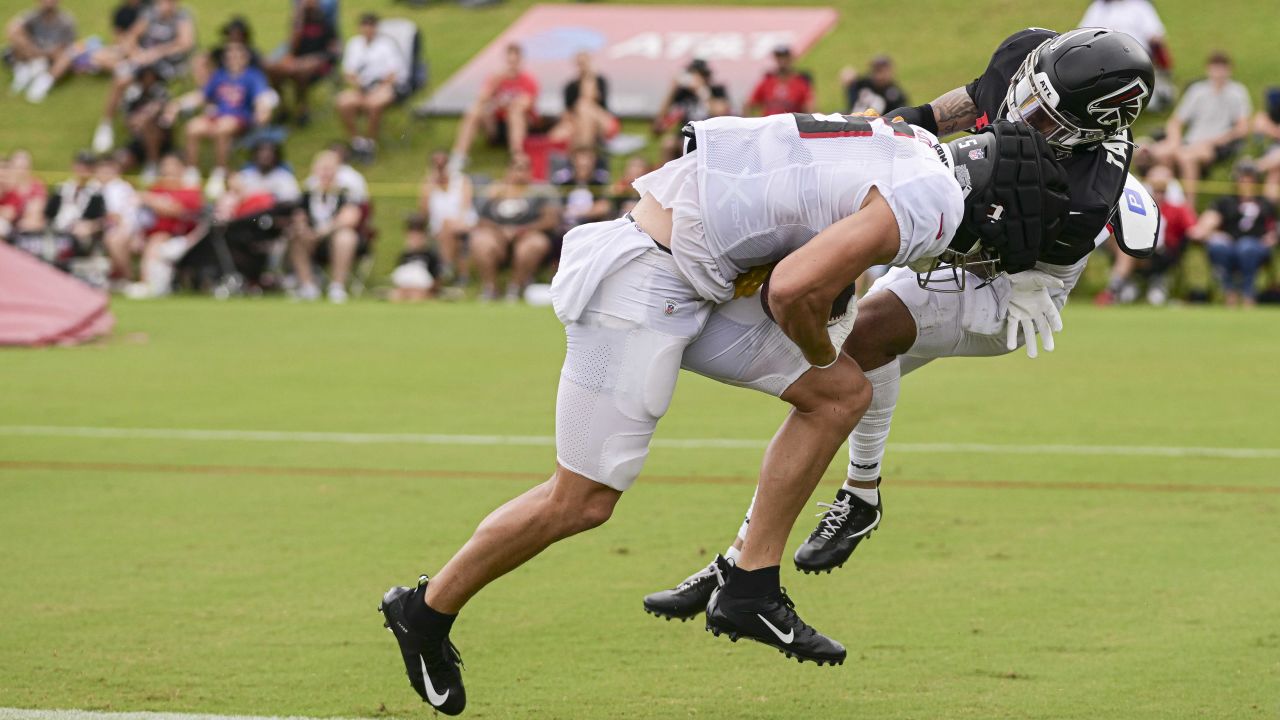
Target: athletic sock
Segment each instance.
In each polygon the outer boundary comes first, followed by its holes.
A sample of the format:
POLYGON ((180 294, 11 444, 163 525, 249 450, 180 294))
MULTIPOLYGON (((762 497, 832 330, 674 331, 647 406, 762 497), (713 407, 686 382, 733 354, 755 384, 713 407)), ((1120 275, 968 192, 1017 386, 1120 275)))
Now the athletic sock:
POLYGON ((726 582, 722 590, 726 595, 737 598, 746 599, 764 597, 780 590, 780 566, 775 565, 748 571, 736 566, 730 569, 726 582))
MULTIPOLYGON (((850 463, 848 481, 875 482, 880 476, 885 447, 898 397, 901 374, 899 360, 895 358, 888 363, 864 374, 873 388, 873 397, 868 409, 849 438, 850 450, 850 463)), ((878 488, 871 489, 851 487, 847 482, 843 488, 865 502, 874 505, 880 501, 878 488)))
MULTIPOLYGON (((747 537, 750 519, 755 503, 757 490, 753 492, 753 496, 737 534, 737 540, 744 543, 747 537)), ((725 557, 736 561, 738 553, 735 549, 732 559, 726 552, 725 557)))
POLYGON ((425 585, 411 594, 407 604, 405 615, 407 621, 413 631, 429 638, 443 638, 447 637, 458 614, 442 613, 429 606, 425 601, 425 585))
POLYGON ((741 549, 731 546, 723 553, 723 557, 731 563, 736 565, 736 563, 740 556, 741 549))

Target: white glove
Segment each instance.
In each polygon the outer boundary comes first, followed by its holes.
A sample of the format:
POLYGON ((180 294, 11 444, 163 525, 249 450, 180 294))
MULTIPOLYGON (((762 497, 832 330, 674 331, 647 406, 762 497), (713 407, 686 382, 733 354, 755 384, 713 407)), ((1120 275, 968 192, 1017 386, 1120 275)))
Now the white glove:
POLYGON ((858 300, 856 293, 851 295, 845 312, 841 315, 828 321, 827 327, 830 339, 837 352, 842 352, 842 348, 854 325, 857 315, 857 304, 858 300))
POLYGON ((1064 289, 1063 281, 1038 270, 1030 270, 1010 275, 1012 289, 1006 321, 1006 339, 1008 351, 1016 350, 1018 330, 1021 326, 1028 357, 1037 358, 1037 333, 1045 351, 1054 351, 1053 333, 1062 331, 1063 326, 1060 313, 1049 292, 1050 289, 1064 289))

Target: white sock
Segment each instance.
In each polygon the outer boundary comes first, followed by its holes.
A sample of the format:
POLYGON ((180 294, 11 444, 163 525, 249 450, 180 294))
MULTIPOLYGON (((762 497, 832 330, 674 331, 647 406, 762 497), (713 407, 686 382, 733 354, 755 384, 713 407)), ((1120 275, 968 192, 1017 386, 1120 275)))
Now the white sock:
MULTIPOLYGON (((742 543, 745 543, 748 531, 750 519, 756 499, 756 493, 753 491, 753 496, 737 534, 737 540, 742 543)), ((724 554, 725 558, 736 562, 740 554, 740 550, 731 546, 724 554)))
MULTIPOLYGON (((900 373, 900 362, 895 358, 890 363, 865 373, 873 389, 873 396, 870 406, 849 438, 850 454, 848 481, 873 482, 880 476, 885 447, 899 393, 900 373)), ((879 489, 852 487, 846 482, 843 488, 867 503, 874 504, 879 501, 879 489)))

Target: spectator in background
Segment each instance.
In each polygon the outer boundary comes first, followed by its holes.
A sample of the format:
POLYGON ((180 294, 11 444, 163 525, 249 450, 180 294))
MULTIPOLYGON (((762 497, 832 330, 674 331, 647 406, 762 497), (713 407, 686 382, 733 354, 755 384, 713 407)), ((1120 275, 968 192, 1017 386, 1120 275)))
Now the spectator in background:
POLYGON ((406 236, 403 250, 390 276, 392 288, 388 298, 391 302, 413 302, 425 300, 433 296, 437 287, 437 279, 441 272, 438 258, 429 245, 427 239, 427 218, 421 214, 413 214, 406 221, 406 236))
POLYGON ((852 113, 862 113, 869 110, 881 115, 890 110, 908 106, 909 102, 905 93, 897 83, 895 67, 891 58, 886 55, 878 55, 871 60, 869 72, 865 77, 859 77, 850 67, 842 71, 842 84, 845 89, 848 107, 852 113))
POLYGON ((277 143, 267 140, 261 140, 254 144, 250 163, 234 175, 231 184, 241 197, 260 194, 270 194, 277 204, 293 203, 301 198, 301 188, 293 173, 283 160, 283 148, 277 143))
POLYGON ((343 53, 342 68, 348 86, 337 96, 335 104, 356 157, 370 160, 375 152, 382 112, 398 99, 408 78, 400 55, 391 39, 378 34, 379 18, 370 12, 361 16, 359 34, 349 40, 343 53), (366 120, 366 129, 363 135, 358 133, 357 122, 363 114, 366 120))
POLYGON ((434 238, 439 255, 439 266, 434 272, 444 284, 452 283, 460 278, 459 273, 462 267, 462 246, 465 238, 478 220, 473 203, 473 188, 470 178, 460 171, 450 166, 448 153, 436 151, 430 155, 430 166, 422 187, 420 198, 420 214, 411 222, 406 239, 406 250, 414 249, 425 250, 428 246, 427 232, 434 238))
POLYGON ((97 184, 93 178, 94 157, 86 153, 78 153, 73 160, 72 177, 54 187, 43 207, 29 206, 13 240, 14 245, 47 262, 63 269, 68 269, 71 259, 88 254, 101 229, 104 210, 102 197, 97 184))
POLYGON ((1192 239, 1207 243, 1210 259, 1224 288, 1227 306, 1256 305, 1256 278, 1259 270, 1269 257, 1276 242, 1276 208, 1271 202, 1258 196, 1259 173, 1252 161, 1242 160, 1235 167, 1236 194, 1218 198, 1201 216, 1188 235, 1192 239))
POLYGON ((551 179, 553 184, 559 189, 564 200, 561 229, 565 231, 586 223, 603 220, 613 215, 613 207, 608 196, 609 172, 600 166, 598 155, 591 146, 575 148, 570 155, 570 165, 554 173, 551 179))
POLYGON ((172 150, 172 120, 164 116, 164 112, 169 103, 169 92, 156 67, 148 66, 138 70, 122 97, 126 126, 131 134, 128 149, 134 164, 142 166, 143 183, 152 183, 156 176, 156 167, 161 155, 172 150))
POLYGON ((304 181, 305 189, 286 235, 289 246, 289 256, 299 284, 297 298, 307 301, 317 300, 320 295, 312 264, 319 259, 328 259, 330 263, 330 280, 327 292, 330 302, 341 304, 349 300, 346 284, 358 253, 365 210, 363 198, 353 197, 350 188, 344 187, 340 175, 344 164, 342 156, 333 150, 323 150, 314 158, 310 176, 304 181))
POLYGON ((105 43, 101 37, 94 35, 77 42, 73 51, 74 59, 72 64, 75 71, 84 74, 92 74, 112 71, 125 56, 125 41, 130 30, 140 17, 144 6, 144 0, 122 0, 113 12, 111 18, 111 39, 105 43))
POLYGON ((311 87, 316 81, 330 74, 340 55, 340 47, 335 23, 324 11, 318 0, 302 0, 295 5, 289 40, 284 53, 267 64, 267 73, 273 86, 283 99, 285 83, 292 84, 294 91, 293 118, 298 126, 305 127, 310 119, 308 94, 311 87))
POLYGON ((779 46, 772 51, 776 65, 775 69, 765 74, 755 87, 746 105, 745 114, 765 116, 784 113, 800 112, 807 113, 813 111, 814 94, 811 76, 807 72, 796 71, 793 66, 793 56, 789 46, 779 46))
POLYGON ((655 135, 661 136, 661 149, 664 162, 680 155, 682 146, 682 128, 686 123, 731 114, 726 86, 715 81, 710 67, 705 60, 695 59, 686 68, 685 72, 675 79, 672 87, 656 115, 652 128, 655 135))
POLYGON ((539 91, 538 81, 523 69, 523 49, 513 42, 505 50, 506 65, 503 71, 490 77, 460 122, 450 161, 457 168, 464 167, 477 131, 482 129, 491 144, 505 143, 513 158, 524 156, 524 144, 530 125, 537 122, 538 117, 535 105, 539 91))
POLYGON ((1280 203, 1280 88, 1270 88, 1267 93, 1265 110, 1259 112, 1255 120, 1255 130, 1267 144, 1267 148, 1258 163, 1258 168, 1265 178, 1264 195, 1274 203, 1280 203))
POLYGON ((215 152, 215 163, 205 192, 214 198, 225 190, 226 173, 234 140, 256 123, 265 124, 270 109, 262 107, 263 94, 270 89, 263 73, 250 65, 251 56, 247 47, 240 43, 229 42, 224 49, 224 67, 215 71, 202 91, 203 113, 189 120, 185 129, 187 162, 192 166, 197 166, 199 159, 200 146, 203 141, 213 141, 215 152))
POLYGON ((34 103, 42 102, 51 88, 70 68, 75 56, 76 27, 74 18, 67 12, 59 8, 58 0, 37 0, 35 9, 22 14, 10 21, 6 29, 6 34, 13 56, 13 82, 10 91, 16 94, 25 90, 27 101, 34 103))
POLYGON ((133 298, 146 298, 166 295, 171 291, 175 265, 195 242, 193 235, 199 223, 203 202, 198 185, 187 182, 188 167, 177 154, 167 154, 160 159, 157 180, 140 195, 140 204, 149 220, 143 224, 146 239, 142 255, 141 282, 132 284, 126 288, 126 294, 133 298))
POLYGON ((124 38, 124 57, 115 67, 115 75, 100 122, 94 134, 92 146, 96 153, 106 153, 114 144, 113 119, 126 89, 133 83, 135 74, 142 68, 151 66, 165 84, 183 72, 188 58, 195 47, 195 26, 190 12, 177 0, 154 0, 144 11, 124 38))
POLYGON ((122 162, 128 151, 122 151, 99 159, 94 173, 104 201, 103 245, 112 264, 111 275, 125 283, 132 282, 136 277, 133 266, 133 258, 141 252, 143 247, 140 225, 141 202, 139 195, 132 185, 121 176, 122 162))
POLYGON ((241 45, 249 52, 249 66, 263 71, 263 64, 261 58, 252 41, 252 29, 246 17, 236 15, 220 27, 219 32, 221 43, 206 53, 197 55, 193 61, 192 76, 197 86, 203 87, 207 84, 217 70, 226 68, 225 55, 227 47, 231 45, 241 45))
POLYGON ((616 180, 610 189, 609 195, 614 205, 614 215, 619 216, 631 211, 640 198, 633 185, 634 181, 651 171, 651 166, 643 156, 636 155, 628 158, 624 164, 622 176, 616 180))
POLYGON ((547 134, 552 141, 573 146, 597 147, 602 140, 612 139, 620 130, 620 122, 608 109, 608 84, 606 79, 594 70, 589 52, 580 52, 574 57, 579 74, 564 87, 564 113, 547 134))
POLYGON ((7 225, 10 232, 22 229, 23 222, 33 217, 38 218, 44 207, 47 192, 45 184, 32 174, 32 158, 29 152, 22 150, 16 150, 8 158, 5 187, 0 199, 0 225, 7 225))
POLYGON ((559 224, 559 197, 553 188, 532 183, 530 163, 528 157, 518 156, 512 159, 504 179, 494 183, 488 188, 480 210, 480 220, 470 235, 470 256, 481 281, 481 298, 486 301, 498 298, 498 271, 509 257, 512 261, 512 274, 505 294, 508 302, 518 301, 540 265, 552 250, 551 234, 559 224))
POLYGON ((1209 58, 1207 64, 1207 78, 1190 84, 1166 126, 1166 138, 1149 149, 1156 162, 1176 168, 1189 203, 1194 204, 1200 175, 1203 170, 1234 155, 1247 133, 1252 109, 1248 91, 1242 84, 1232 79, 1231 59, 1224 53, 1215 51, 1209 58))
POLYGON ((1140 260, 1119 251, 1110 240, 1109 245, 1115 259, 1107 289, 1095 297, 1095 305, 1109 305, 1114 302, 1129 303, 1138 298, 1138 289, 1131 279, 1136 270, 1147 278, 1147 301, 1153 305, 1164 305, 1168 298, 1167 275, 1181 260, 1187 234, 1196 223, 1195 211, 1185 203, 1185 198, 1171 170, 1163 166, 1156 166, 1147 175, 1144 182, 1160 210, 1161 220, 1156 249, 1148 260, 1140 260))
POLYGON ((1122 32, 1132 37, 1148 49, 1156 71, 1156 80, 1146 112, 1161 112, 1172 104, 1176 93, 1171 77, 1172 61, 1165 39, 1165 28, 1154 5, 1148 0, 1092 0, 1079 24, 1080 27, 1099 27, 1122 32))

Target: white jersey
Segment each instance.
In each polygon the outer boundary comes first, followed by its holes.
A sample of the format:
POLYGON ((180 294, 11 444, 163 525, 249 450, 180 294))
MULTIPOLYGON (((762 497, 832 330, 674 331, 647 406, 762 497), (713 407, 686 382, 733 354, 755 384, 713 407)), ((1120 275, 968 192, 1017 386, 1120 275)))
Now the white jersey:
POLYGON ((639 194, 650 193, 665 208, 673 209, 672 251, 681 272, 704 298, 721 304, 733 298, 733 280, 748 269, 782 259, 829 226, 859 210, 869 190, 875 186, 891 207, 899 225, 901 246, 891 264, 898 265, 940 254, 949 242, 963 215, 963 195, 950 170, 939 161, 936 137, 921 129, 860 116, 796 114, 751 119, 726 117, 693 123, 696 150, 633 183, 639 194))

